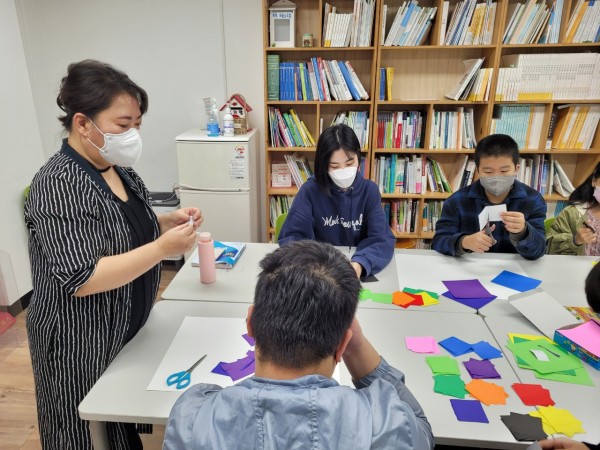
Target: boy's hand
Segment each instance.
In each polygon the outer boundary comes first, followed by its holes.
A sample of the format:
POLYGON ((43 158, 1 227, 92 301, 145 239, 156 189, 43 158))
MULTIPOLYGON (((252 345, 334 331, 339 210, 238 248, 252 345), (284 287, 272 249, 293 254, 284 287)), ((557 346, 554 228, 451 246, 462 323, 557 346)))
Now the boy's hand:
MULTIPOLYGON (((477 253, 483 253, 488 251, 494 245, 493 239, 486 234, 485 230, 481 231, 464 237, 461 243, 462 248, 477 253)), ((490 233, 495 230, 495 224, 490 225, 490 233)))
POLYGON ((350 355, 356 351, 363 343, 364 337, 361 327, 357 319, 355 317, 351 324, 350 329, 352 332, 352 336, 344 352, 343 356, 345 357, 350 355))
POLYGON ((578 245, 587 244, 591 243, 596 242, 596 235, 591 229, 586 226, 579 229, 574 237, 574 242, 578 245))
POLYGON ((554 449, 577 450, 589 450, 589 448, 584 444, 580 442, 565 438, 560 437, 555 439, 547 439, 539 441, 541 448, 545 450, 548 449, 554 449))
POLYGON ((508 211, 506 212, 501 212, 500 215, 501 218, 506 230, 511 233, 516 234, 523 232, 525 230, 526 224, 524 216, 521 212, 513 211, 508 211))

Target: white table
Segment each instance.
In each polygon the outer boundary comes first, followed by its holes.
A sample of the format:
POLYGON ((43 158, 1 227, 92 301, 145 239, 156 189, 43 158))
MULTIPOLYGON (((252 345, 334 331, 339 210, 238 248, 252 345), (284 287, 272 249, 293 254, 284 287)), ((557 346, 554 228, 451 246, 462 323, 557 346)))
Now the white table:
MULTIPOLYGON (((433 392, 434 383, 432 373, 425 360, 427 354, 420 354, 407 350, 404 336, 434 336, 438 342, 452 335, 471 343, 485 340, 496 347, 496 342, 481 317, 474 314, 453 314, 449 321, 447 314, 428 313, 419 311, 408 311, 403 314, 387 314, 383 311, 360 309, 357 315, 364 332, 377 350, 390 364, 404 372, 406 377, 406 383, 422 406, 432 426, 436 444, 463 446, 481 448, 498 448, 503 449, 526 448, 527 444, 517 442, 501 420, 500 415, 508 415, 512 411, 524 414, 533 409, 524 405, 509 387, 518 380, 506 357, 491 360, 502 378, 486 380, 502 386, 509 395, 506 405, 483 406, 490 424, 461 422, 456 419, 448 396, 433 392)), ((473 352, 457 358, 461 372, 461 377, 466 383, 472 380, 462 362, 472 358, 480 359, 473 352)), ((341 383, 350 385, 350 375, 342 365, 341 376, 341 383)), ((440 355, 449 355, 442 348, 440 355)))
MULTIPOLYGON (((565 255, 545 255, 537 260, 527 260, 521 257, 519 263, 528 276, 542 280, 540 288, 564 306, 588 306, 584 291, 585 278, 593 266, 592 263, 599 258, 592 257, 565 255)), ((498 299, 480 309, 479 313, 484 317, 505 315, 519 318, 522 314, 506 301, 498 299)))
POLYGON ((146 389, 185 316, 220 317, 246 317, 248 305, 241 303, 227 303, 162 301, 156 304, 151 313, 147 322, 134 338, 124 347, 84 399, 79 406, 79 413, 81 418, 89 421, 95 450, 109 449, 106 431, 105 422, 110 421, 137 423, 166 424, 171 409, 181 392, 146 391, 146 389))
MULTIPOLYGON (((199 268, 191 266, 191 256, 186 262, 162 294, 162 299, 171 300, 202 301, 215 302, 252 303, 257 279, 260 271, 259 263, 267 254, 278 248, 278 244, 252 243, 247 243, 244 252, 235 266, 231 269, 217 269, 217 282, 210 284, 201 284, 199 276, 199 268)), ((376 275, 378 281, 374 282, 364 283, 364 287, 375 292, 393 292, 398 290, 398 282, 395 262, 393 258, 389 265, 376 275)), ((350 250, 346 247, 337 247, 346 256, 352 255, 356 249, 354 247, 350 250)))
MULTIPOLYGON (((176 301, 161 301, 155 306, 146 324, 118 355, 79 406, 80 418, 90 421, 95 450, 109 449, 104 422, 113 421, 140 423, 165 424, 173 405, 179 396, 179 392, 146 391, 147 387, 185 316, 222 317, 246 317, 247 305, 240 303, 228 303, 176 301)), ((410 311, 403 314, 388 314, 385 310, 359 310, 359 319, 367 335, 381 354, 391 363, 405 372, 407 384, 421 403, 433 427, 437 443, 494 448, 522 448, 500 421, 499 416, 510 411, 525 412, 526 408, 512 396, 508 398, 506 406, 496 405, 484 408, 491 424, 469 424, 456 421, 450 405, 449 397, 434 393, 432 373, 425 362, 425 355, 407 351, 403 336, 411 335, 415 336, 434 335, 439 341, 453 334, 471 343, 483 339, 493 344, 494 339, 480 317, 473 314, 454 314, 450 322, 444 314, 410 311)), ((508 393, 510 384, 517 379, 505 358, 492 360, 503 378, 492 382, 503 385, 508 393)), ((342 365, 341 377, 342 383, 351 385, 349 374, 342 365)), ((464 381, 471 380, 462 364, 461 370, 464 381)), ((466 360, 469 356, 462 356, 459 360, 466 360)))
MULTIPOLYGON (((278 244, 248 243, 244 252, 235 266, 229 270, 217 270, 217 282, 210 284, 201 284, 199 277, 199 268, 191 265, 191 256, 186 262, 162 294, 162 298, 166 300, 175 300, 238 303, 244 303, 249 304, 253 302, 254 290, 259 271, 259 262, 270 252, 278 248, 278 244)), ((400 290, 409 284, 399 285, 399 274, 410 275, 410 266, 404 267, 397 266, 398 253, 380 273, 376 274, 377 281, 363 283, 363 287, 377 293, 390 293, 400 290)), ((447 312, 476 313, 473 309, 450 300, 442 299, 441 304, 419 309, 429 312, 447 312)), ((368 300, 360 302, 359 308, 405 311, 396 305, 383 304, 368 300)), ((348 256, 355 252, 355 247, 349 251, 347 247, 337 247, 341 252, 348 256)), ((447 258, 433 251, 425 251, 427 255, 447 258)))
POLYGON ((508 333, 518 333, 538 335, 543 334, 524 317, 496 316, 485 318, 485 322, 503 350, 507 354, 507 358, 521 382, 526 383, 540 384, 550 391, 556 407, 570 410, 575 417, 583 422, 583 427, 587 434, 575 434, 574 439, 595 443, 600 442, 600 410, 598 405, 600 401, 600 372, 583 363, 595 383, 593 387, 565 383, 535 378, 533 371, 519 368, 511 352, 505 348, 508 338, 508 333))

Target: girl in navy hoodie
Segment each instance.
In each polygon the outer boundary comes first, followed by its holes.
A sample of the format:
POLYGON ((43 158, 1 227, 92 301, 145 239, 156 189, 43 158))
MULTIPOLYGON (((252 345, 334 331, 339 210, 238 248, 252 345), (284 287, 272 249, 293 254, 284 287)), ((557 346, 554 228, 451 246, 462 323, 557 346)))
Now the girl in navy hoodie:
POLYGON ((356 251, 352 254, 351 262, 359 278, 363 278, 378 273, 389 263, 394 253, 395 239, 386 221, 378 188, 374 182, 364 179, 358 171, 361 154, 360 144, 352 128, 341 123, 326 129, 320 136, 317 144, 313 176, 303 184, 294 200, 280 233, 278 241, 279 245, 298 240, 310 239, 329 243, 336 246, 356 247, 356 251))

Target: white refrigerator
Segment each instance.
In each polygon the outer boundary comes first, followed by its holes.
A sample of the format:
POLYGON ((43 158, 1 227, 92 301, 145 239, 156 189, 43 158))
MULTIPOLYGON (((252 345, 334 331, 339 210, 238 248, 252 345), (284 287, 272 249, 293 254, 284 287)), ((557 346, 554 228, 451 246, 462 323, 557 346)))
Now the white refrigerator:
POLYGON ((202 211, 204 221, 199 231, 207 231, 212 233, 214 239, 220 241, 259 242, 259 214, 260 208, 258 178, 259 169, 258 134, 256 130, 252 130, 245 134, 232 137, 209 137, 206 130, 192 129, 176 137, 176 145, 181 207, 197 207, 202 211))

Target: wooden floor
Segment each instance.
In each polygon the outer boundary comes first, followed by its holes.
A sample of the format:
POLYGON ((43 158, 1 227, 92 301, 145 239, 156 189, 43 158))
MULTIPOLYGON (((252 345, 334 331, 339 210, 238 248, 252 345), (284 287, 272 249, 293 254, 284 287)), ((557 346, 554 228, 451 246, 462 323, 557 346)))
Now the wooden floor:
MULTIPOLYGON (((25 311, 16 317, 16 322, 10 329, 0 336, 0 450, 37 450, 41 449, 38 430, 33 377, 26 330, 25 325, 25 311)), ((161 450, 165 427, 155 425, 153 435, 142 435, 145 450, 161 450)), ((168 266, 163 269, 158 299, 173 278, 176 273, 174 268, 168 266)))

